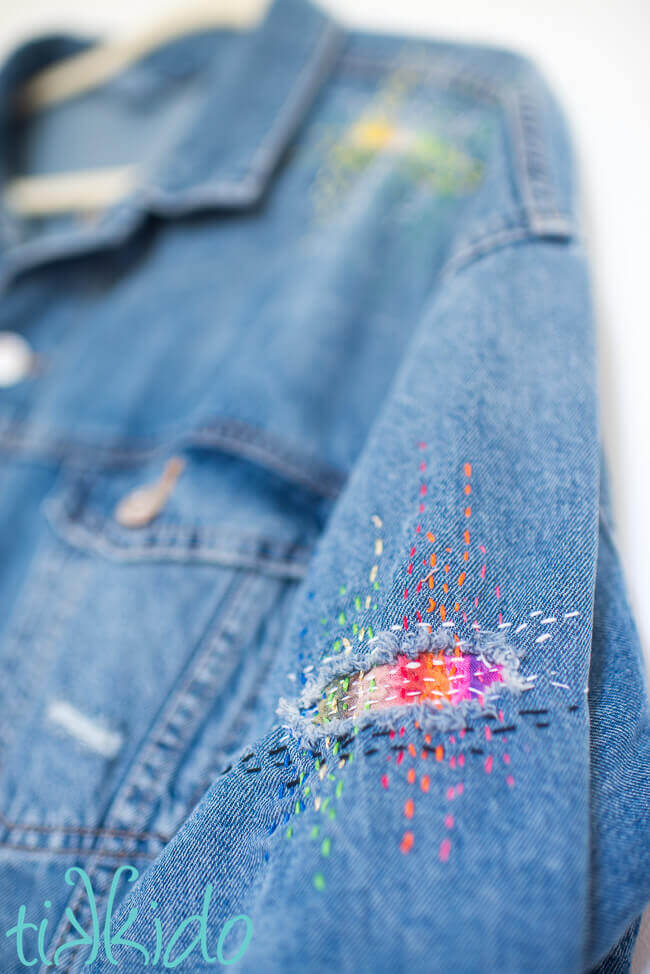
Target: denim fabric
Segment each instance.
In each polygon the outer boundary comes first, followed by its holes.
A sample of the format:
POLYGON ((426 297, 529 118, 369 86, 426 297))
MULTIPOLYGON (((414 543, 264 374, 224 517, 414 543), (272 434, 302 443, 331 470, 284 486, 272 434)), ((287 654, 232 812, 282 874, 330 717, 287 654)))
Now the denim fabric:
POLYGON ((603 961, 594 970, 593 974, 626 974, 630 969, 631 960, 640 926, 640 918, 636 918, 621 939, 603 961))
POLYGON ((96 89, 23 120, 12 115, 13 92, 32 73, 89 43, 64 36, 40 39, 15 52, 0 76, 2 177, 139 163, 138 184, 129 196, 102 214, 21 219, 5 208, 0 215, 0 329, 22 333, 37 356, 30 376, 0 392, 0 970, 22 971, 14 928, 25 905, 24 958, 38 970, 136 971, 187 955, 178 969, 198 974, 233 959, 241 970, 575 972, 628 958, 637 919, 650 895, 648 706, 638 641, 625 597, 600 465, 592 312, 568 138, 561 112, 533 65, 504 51, 345 32, 301 0, 276 0, 263 24, 249 34, 216 29, 167 44, 96 89), (134 491, 158 481, 171 456, 185 465, 156 516, 131 526, 116 513, 134 491), (85 944, 105 924, 122 945, 85 944))

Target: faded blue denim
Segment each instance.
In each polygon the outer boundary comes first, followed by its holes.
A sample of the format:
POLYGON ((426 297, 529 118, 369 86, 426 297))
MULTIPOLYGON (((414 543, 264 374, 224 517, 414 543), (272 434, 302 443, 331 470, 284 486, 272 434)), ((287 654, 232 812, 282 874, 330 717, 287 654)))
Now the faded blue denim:
MULTIPOLYGON (((127 936, 154 951, 154 915, 168 936, 200 907, 211 882, 210 948, 229 919, 245 913, 254 929, 239 970, 558 972, 624 970, 650 889, 648 704, 638 641, 624 592, 600 465, 592 310, 570 149, 562 115, 535 67, 506 51, 344 32, 301 0, 276 0, 265 22, 249 36, 214 30, 161 48, 98 89, 21 122, 10 111, 20 81, 87 43, 62 36, 36 40, 13 54, 0 76, 3 176, 140 162, 139 184, 126 200, 93 218, 21 219, 2 211, 0 328, 22 333, 38 357, 32 376, 0 392, 0 970, 22 971, 10 929, 22 903, 33 923, 48 917, 42 948, 68 974, 82 970, 89 950, 56 950, 76 936, 65 909, 88 927, 88 899, 71 866, 87 870, 102 914, 117 867, 137 866, 140 882, 120 885, 113 930, 138 908, 127 936), (318 725, 312 714, 331 680, 430 653, 467 656, 503 669, 503 680, 479 699, 392 708, 318 725), (165 507, 148 525, 129 529, 115 520, 116 505, 134 489, 156 480, 172 454, 187 463, 165 507), (88 721, 89 734, 60 718, 69 710, 88 721)), ((141 950, 115 947, 120 971, 144 970, 141 950)), ((213 968, 195 948, 180 969, 198 973, 213 968)), ((236 956, 242 925, 227 940, 227 956, 236 956)), ((24 943, 38 970, 37 943, 33 932, 24 943)), ((116 970, 101 953, 87 970, 116 970)))

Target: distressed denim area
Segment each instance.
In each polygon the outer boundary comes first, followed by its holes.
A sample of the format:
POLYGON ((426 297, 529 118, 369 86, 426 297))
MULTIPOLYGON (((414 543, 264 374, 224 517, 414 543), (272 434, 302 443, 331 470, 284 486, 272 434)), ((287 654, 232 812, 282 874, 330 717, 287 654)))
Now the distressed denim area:
POLYGON ((410 712, 404 713, 402 708, 413 708, 419 724, 425 728, 450 729, 463 727, 468 715, 475 711, 487 713, 489 704, 505 691, 520 692, 533 687, 518 675, 519 658, 500 636, 473 643, 455 640, 443 629, 432 635, 429 624, 419 623, 419 632, 397 639, 394 633, 386 633, 372 639, 369 653, 332 660, 305 689, 296 705, 281 699, 278 712, 302 738, 315 741, 322 736, 343 735, 366 725, 392 727, 397 720, 412 716, 410 712))
MULTIPOLYGON (((1 178, 137 164, 137 184, 118 204, 96 214, 21 217, 4 205, 0 214, 0 330, 20 334, 34 356, 29 374, 0 391, 0 970, 22 971, 10 929, 22 904, 32 922, 48 917, 41 940, 29 929, 23 946, 35 970, 109 972, 116 966, 74 941, 94 923, 79 867, 92 881, 99 915, 150 952, 117 945, 118 970, 152 968, 156 923, 167 935, 200 910, 207 883, 214 888, 208 916, 211 948, 232 916, 249 915, 254 934, 237 966, 242 970, 581 972, 630 957, 637 919, 650 895, 648 706, 639 648, 618 562, 600 457, 592 311, 569 141, 561 111, 534 65, 497 49, 348 32, 303 0, 275 0, 263 22, 252 31, 206 30, 157 48, 107 82, 26 118, 13 114, 16 91, 38 70, 88 46, 87 40, 55 35, 31 41, 11 55, 0 74, 1 178), (140 879, 126 873, 111 904, 111 882, 123 865, 138 867, 140 879)), ((176 946, 191 974, 214 968, 193 945, 191 925, 176 946)), ((225 953, 238 952, 233 929, 225 953)))

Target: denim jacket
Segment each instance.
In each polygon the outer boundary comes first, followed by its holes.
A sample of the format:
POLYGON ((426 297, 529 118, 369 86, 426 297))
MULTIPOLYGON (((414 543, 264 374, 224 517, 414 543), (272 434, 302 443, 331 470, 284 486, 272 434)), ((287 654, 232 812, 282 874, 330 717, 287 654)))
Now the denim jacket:
POLYGON ((12 110, 16 90, 35 72, 83 49, 87 41, 53 35, 26 44, 8 60, 0 77, 2 177, 138 163, 137 184, 103 212, 19 217, 6 205, 0 219, 0 329, 30 364, 0 390, 0 970, 102 971, 174 967, 197 974, 231 962, 244 971, 566 972, 623 970, 650 887, 648 707, 638 642, 624 592, 600 461, 592 309, 566 124, 543 79, 527 60, 501 50, 347 32, 302 0, 276 0, 262 25, 248 33, 213 29, 168 42, 88 92, 21 119, 12 110))

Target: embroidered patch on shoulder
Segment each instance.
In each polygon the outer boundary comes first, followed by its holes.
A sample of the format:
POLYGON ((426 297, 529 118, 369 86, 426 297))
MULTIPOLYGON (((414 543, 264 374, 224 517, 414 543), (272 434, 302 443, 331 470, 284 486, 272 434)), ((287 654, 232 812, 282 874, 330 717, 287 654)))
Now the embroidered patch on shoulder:
POLYGON ((459 141, 444 133, 434 119, 422 118, 422 106, 409 109, 409 96, 416 92, 424 73, 401 64, 393 70, 357 116, 341 127, 328 133, 321 150, 322 158, 314 186, 314 199, 317 213, 321 218, 330 216, 335 203, 345 196, 357 176, 367 170, 379 157, 387 156, 392 159, 399 177, 407 184, 424 188, 431 194, 443 197, 461 197, 473 191, 483 178, 483 163, 459 141))

